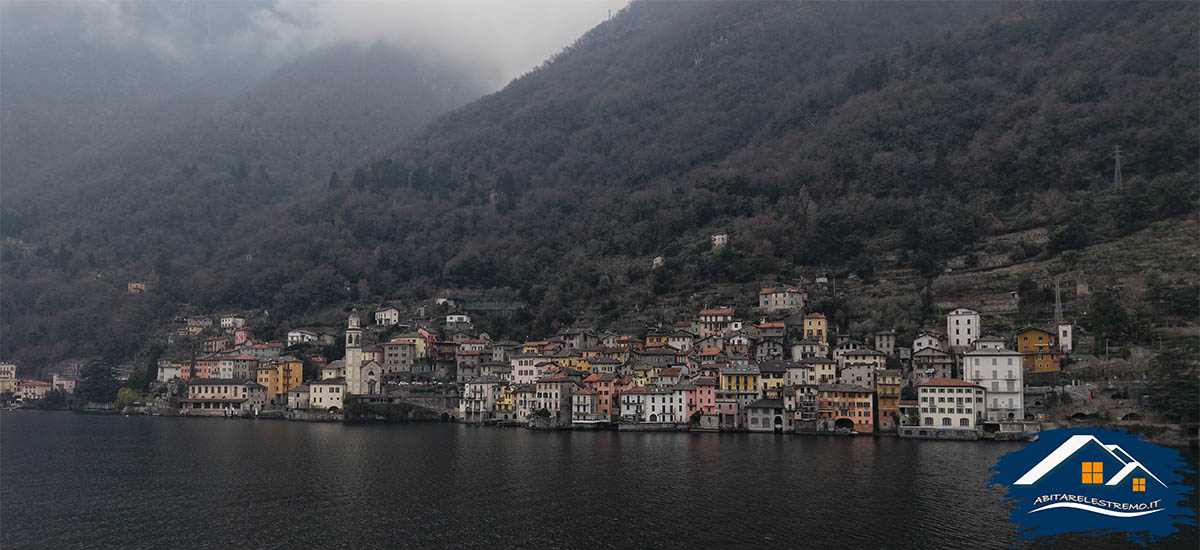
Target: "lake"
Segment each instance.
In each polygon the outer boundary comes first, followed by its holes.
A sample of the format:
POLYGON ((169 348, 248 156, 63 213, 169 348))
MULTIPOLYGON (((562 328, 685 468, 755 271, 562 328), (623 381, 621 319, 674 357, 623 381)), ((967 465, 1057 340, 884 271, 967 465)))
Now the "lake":
MULTIPOLYGON (((450 424, 358 425, 243 420, 106 416, 17 411, 0 413, 0 545, 4 548, 411 548, 1010 548, 1018 533, 1008 522, 1002 489, 987 488, 988 468, 1017 443, 919 441, 890 438, 736 434, 541 432, 450 424)), ((1055 548, 1138 548, 1115 536, 1056 541, 1055 548)), ((1196 549, 1196 530, 1163 541, 1163 547, 1196 549)))

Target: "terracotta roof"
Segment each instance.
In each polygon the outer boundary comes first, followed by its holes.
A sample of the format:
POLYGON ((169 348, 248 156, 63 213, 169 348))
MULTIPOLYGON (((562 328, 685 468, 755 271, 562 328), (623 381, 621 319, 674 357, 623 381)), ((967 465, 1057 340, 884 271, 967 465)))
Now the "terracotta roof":
POLYGON ((815 319, 817 318, 824 319, 825 317, 826 316, 819 312, 814 312, 806 315, 805 314, 805 319, 809 319, 811 318, 815 319))
POLYGON ((733 315, 733 308, 714 308, 712 309, 704 309, 700 311, 700 315, 733 315))
POLYGON ((680 373, 680 368, 664 368, 659 370, 659 376, 678 376, 680 373))
POLYGON ((758 324, 759 328, 785 328, 786 326, 784 322, 765 322, 758 324))
POLYGON ((714 356, 718 355, 722 352, 720 348, 714 346, 704 350, 699 353, 700 356, 714 356))

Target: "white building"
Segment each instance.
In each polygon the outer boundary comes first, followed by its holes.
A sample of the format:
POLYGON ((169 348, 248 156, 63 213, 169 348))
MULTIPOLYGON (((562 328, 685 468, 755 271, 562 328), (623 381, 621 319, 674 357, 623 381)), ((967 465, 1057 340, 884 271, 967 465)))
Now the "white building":
POLYGON ((226 331, 231 331, 245 326, 245 319, 237 316, 228 315, 230 316, 223 316, 220 320, 220 327, 226 331))
POLYGON ((164 383, 172 379, 180 378, 182 374, 182 367, 180 364, 163 361, 159 361, 156 382, 164 383))
POLYGON ((342 378, 332 378, 308 383, 309 395, 308 399, 310 408, 338 412, 344 410, 344 399, 347 392, 346 380, 342 378))
POLYGON ((986 418, 990 421, 1024 420, 1022 353, 1001 348, 992 348, 989 343, 989 349, 979 349, 965 353, 962 365, 963 371, 963 379, 983 387, 987 391, 986 402, 986 418))
POLYGON ((559 423, 570 423, 572 415, 572 393, 579 386, 578 382, 567 378, 560 374, 551 377, 539 378, 535 385, 537 401, 536 410, 545 410, 549 412, 551 418, 557 419, 559 423))
POLYGON ((1073 351, 1073 326, 1069 323, 1062 323, 1057 326, 1059 349, 1065 353, 1069 353, 1073 351))
POLYGON ((931 348, 938 349, 942 351, 947 351, 943 346, 941 338, 933 333, 923 332, 913 341, 912 350, 914 353, 925 348, 931 348))
POLYGON ((711 236, 712 250, 717 250, 725 247, 728 243, 729 238, 728 234, 722 233, 720 234, 715 234, 711 236))
POLYGON ((865 387, 874 389, 875 372, 882 368, 874 363, 850 363, 841 369, 839 379, 841 384, 847 384, 865 387))
POLYGON ((496 402, 502 397, 504 387, 496 377, 487 376, 474 379, 465 384, 463 393, 460 399, 460 414, 463 420, 469 422, 478 422, 492 418, 496 402))
POLYGON ((306 409, 310 408, 310 386, 307 384, 302 384, 288 390, 287 395, 287 406, 288 410, 306 409))
POLYGON ((947 337, 952 348, 965 348, 971 346, 975 340, 979 337, 981 325, 979 312, 964 308, 959 308, 954 310, 947 315, 947 337))
POLYGON ((645 389, 642 387, 636 387, 621 394, 620 413, 621 418, 626 421, 640 422, 643 416, 643 412, 645 407, 645 389))
POLYGON ((918 402, 920 418, 919 426, 930 428, 973 431, 984 419, 985 402, 987 395, 983 387, 960 380, 946 379, 935 379, 918 385, 918 402))
POLYGON ((644 397, 643 417, 639 421, 654 423, 682 423, 688 421, 685 417, 686 411, 685 405, 686 401, 685 391, 665 386, 646 386, 644 397))
POLYGON ((299 344, 316 342, 318 339, 318 335, 312 331, 304 330, 292 330, 287 333, 287 343, 288 347, 299 344))
POLYGON ((445 320, 445 324, 448 328, 465 327, 469 326, 471 321, 468 315, 462 314, 451 314, 446 316, 445 320))
POLYGON ((400 313, 398 309, 394 307, 388 307, 375 312, 375 321, 376 325, 392 326, 399 323, 400 313))

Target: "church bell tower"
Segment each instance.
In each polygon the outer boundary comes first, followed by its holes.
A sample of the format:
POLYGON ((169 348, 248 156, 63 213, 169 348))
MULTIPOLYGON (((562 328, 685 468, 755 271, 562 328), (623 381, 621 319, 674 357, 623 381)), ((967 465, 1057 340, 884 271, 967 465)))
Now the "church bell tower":
POLYGON ((345 339, 345 360, 347 391, 352 394, 363 394, 361 368, 363 362, 362 347, 362 330, 360 324, 360 316, 355 308, 349 316, 345 339))

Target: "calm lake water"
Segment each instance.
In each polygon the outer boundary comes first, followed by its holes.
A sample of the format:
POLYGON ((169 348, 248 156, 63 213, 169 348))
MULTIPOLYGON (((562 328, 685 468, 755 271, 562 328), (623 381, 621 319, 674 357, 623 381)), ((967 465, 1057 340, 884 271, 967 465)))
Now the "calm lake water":
MULTIPOLYGON (((1008 523, 1001 489, 987 488, 988 467, 1017 444, 909 441, 894 439, 779 436, 762 434, 693 434, 537 432, 446 424, 378 425, 313 424, 265 421, 73 415, 66 413, 7 412, 0 415, 0 547, 5 548, 427 548, 1011 548, 1018 534, 1008 523)), ((1111 536, 1058 541, 1053 546, 1088 549, 1137 547, 1111 536)), ((1196 530, 1165 540, 1161 547, 1197 549, 1196 530)))

